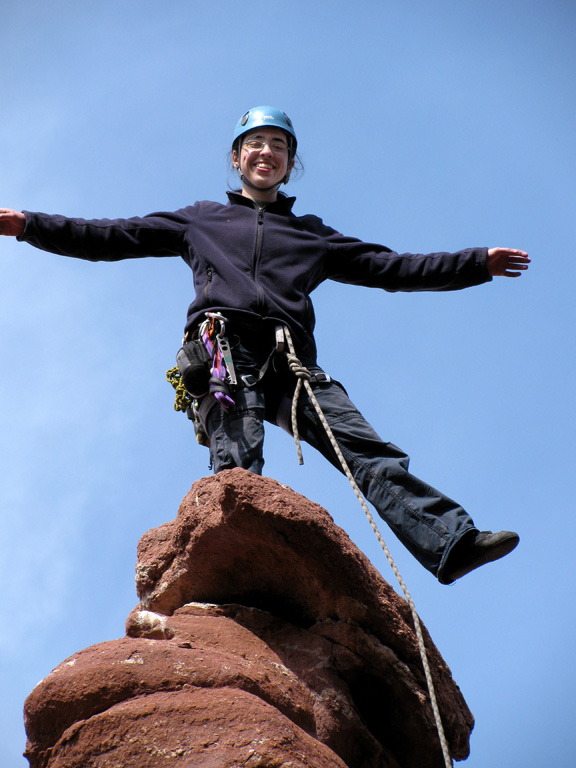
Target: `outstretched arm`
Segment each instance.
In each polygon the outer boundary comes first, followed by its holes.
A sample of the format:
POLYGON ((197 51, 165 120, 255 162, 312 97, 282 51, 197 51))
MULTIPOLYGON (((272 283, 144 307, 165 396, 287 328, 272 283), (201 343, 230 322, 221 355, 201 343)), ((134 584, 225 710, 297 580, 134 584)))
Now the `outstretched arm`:
POLYGON ((519 250, 518 249, 501 248, 492 248, 488 250, 486 265, 491 275, 496 276, 517 277, 528 268, 530 261, 526 252, 519 250))
POLYGON ((17 237, 23 234, 26 222, 26 218, 23 213, 10 209, 0 208, 0 235, 13 236, 17 237))
POLYGON ((186 250, 183 242, 186 231, 197 215, 197 209, 192 205, 178 211, 154 213, 147 216, 112 220, 104 218, 88 220, 28 211, 20 212, 0 207, 0 235, 14 236, 32 246, 51 253, 93 261, 106 261, 110 262, 133 258, 179 256, 186 250))

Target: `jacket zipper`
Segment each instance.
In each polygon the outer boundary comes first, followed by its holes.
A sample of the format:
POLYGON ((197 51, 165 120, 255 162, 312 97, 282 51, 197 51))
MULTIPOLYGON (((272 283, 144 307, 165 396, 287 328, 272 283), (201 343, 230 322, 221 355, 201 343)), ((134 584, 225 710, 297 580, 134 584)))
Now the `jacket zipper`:
POLYGON ((264 219, 264 212, 265 208, 258 206, 256 237, 256 239, 253 259, 252 272, 252 277, 257 290, 258 303, 263 306, 264 303, 263 298, 263 294, 258 284, 258 281, 256 275, 261 253, 262 241, 262 235, 264 219))

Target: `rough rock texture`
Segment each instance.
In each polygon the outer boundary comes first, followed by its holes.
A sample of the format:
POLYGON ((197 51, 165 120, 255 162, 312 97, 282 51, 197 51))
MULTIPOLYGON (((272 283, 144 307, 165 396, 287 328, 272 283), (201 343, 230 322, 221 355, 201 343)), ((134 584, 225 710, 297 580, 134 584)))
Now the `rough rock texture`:
MULTIPOLYGON (((274 481, 236 469, 196 482, 182 504, 175 520, 145 534, 138 547, 137 588, 140 603, 127 620, 127 637, 87 648, 61 664, 28 697, 25 708, 28 743, 26 754, 33 768, 102 768, 174 766, 209 768, 438 768, 444 766, 409 608, 322 508, 274 481)), ((439 705, 453 758, 466 758, 473 719, 449 670, 424 630, 439 705)))

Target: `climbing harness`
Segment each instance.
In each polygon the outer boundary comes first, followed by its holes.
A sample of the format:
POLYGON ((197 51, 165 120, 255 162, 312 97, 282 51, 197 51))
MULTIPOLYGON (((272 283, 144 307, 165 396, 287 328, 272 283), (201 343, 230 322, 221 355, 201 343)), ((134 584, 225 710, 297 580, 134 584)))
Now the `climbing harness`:
POLYGON ((303 465, 303 459, 297 421, 297 412, 298 400, 303 386, 313 405, 339 460, 345 475, 348 479, 375 535, 400 585, 411 611, 415 628, 421 658, 426 678, 432 708, 446 768, 453 768, 453 764, 450 754, 440 714, 425 646, 420 620, 415 605, 403 579, 351 472, 339 446, 314 394, 310 381, 312 377, 310 373, 297 357, 288 327, 284 326, 282 329, 288 348, 285 352, 290 369, 298 379, 292 400, 291 417, 292 433, 294 437, 299 463, 303 465))
POLYGON ((229 343, 225 334, 227 318, 218 312, 205 312, 206 319, 199 328, 197 336, 190 340, 184 339, 183 344, 176 357, 177 365, 165 372, 167 380, 176 391, 174 409, 185 413, 193 422, 197 443, 209 447, 209 439, 205 429, 206 417, 213 406, 217 404, 227 408, 234 404, 229 385, 237 385, 237 380, 229 343))

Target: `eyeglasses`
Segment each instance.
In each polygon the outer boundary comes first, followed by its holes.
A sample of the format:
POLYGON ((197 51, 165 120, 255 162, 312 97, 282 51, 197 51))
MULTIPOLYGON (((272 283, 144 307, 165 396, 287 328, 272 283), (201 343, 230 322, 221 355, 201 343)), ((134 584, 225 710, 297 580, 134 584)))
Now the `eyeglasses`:
POLYGON ((288 151, 288 146, 282 140, 273 140, 268 142, 257 139, 249 139, 244 142, 242 146, 246 148, 250 151, 261 151, 267 145, 273 154, 282 154, 288 151))

